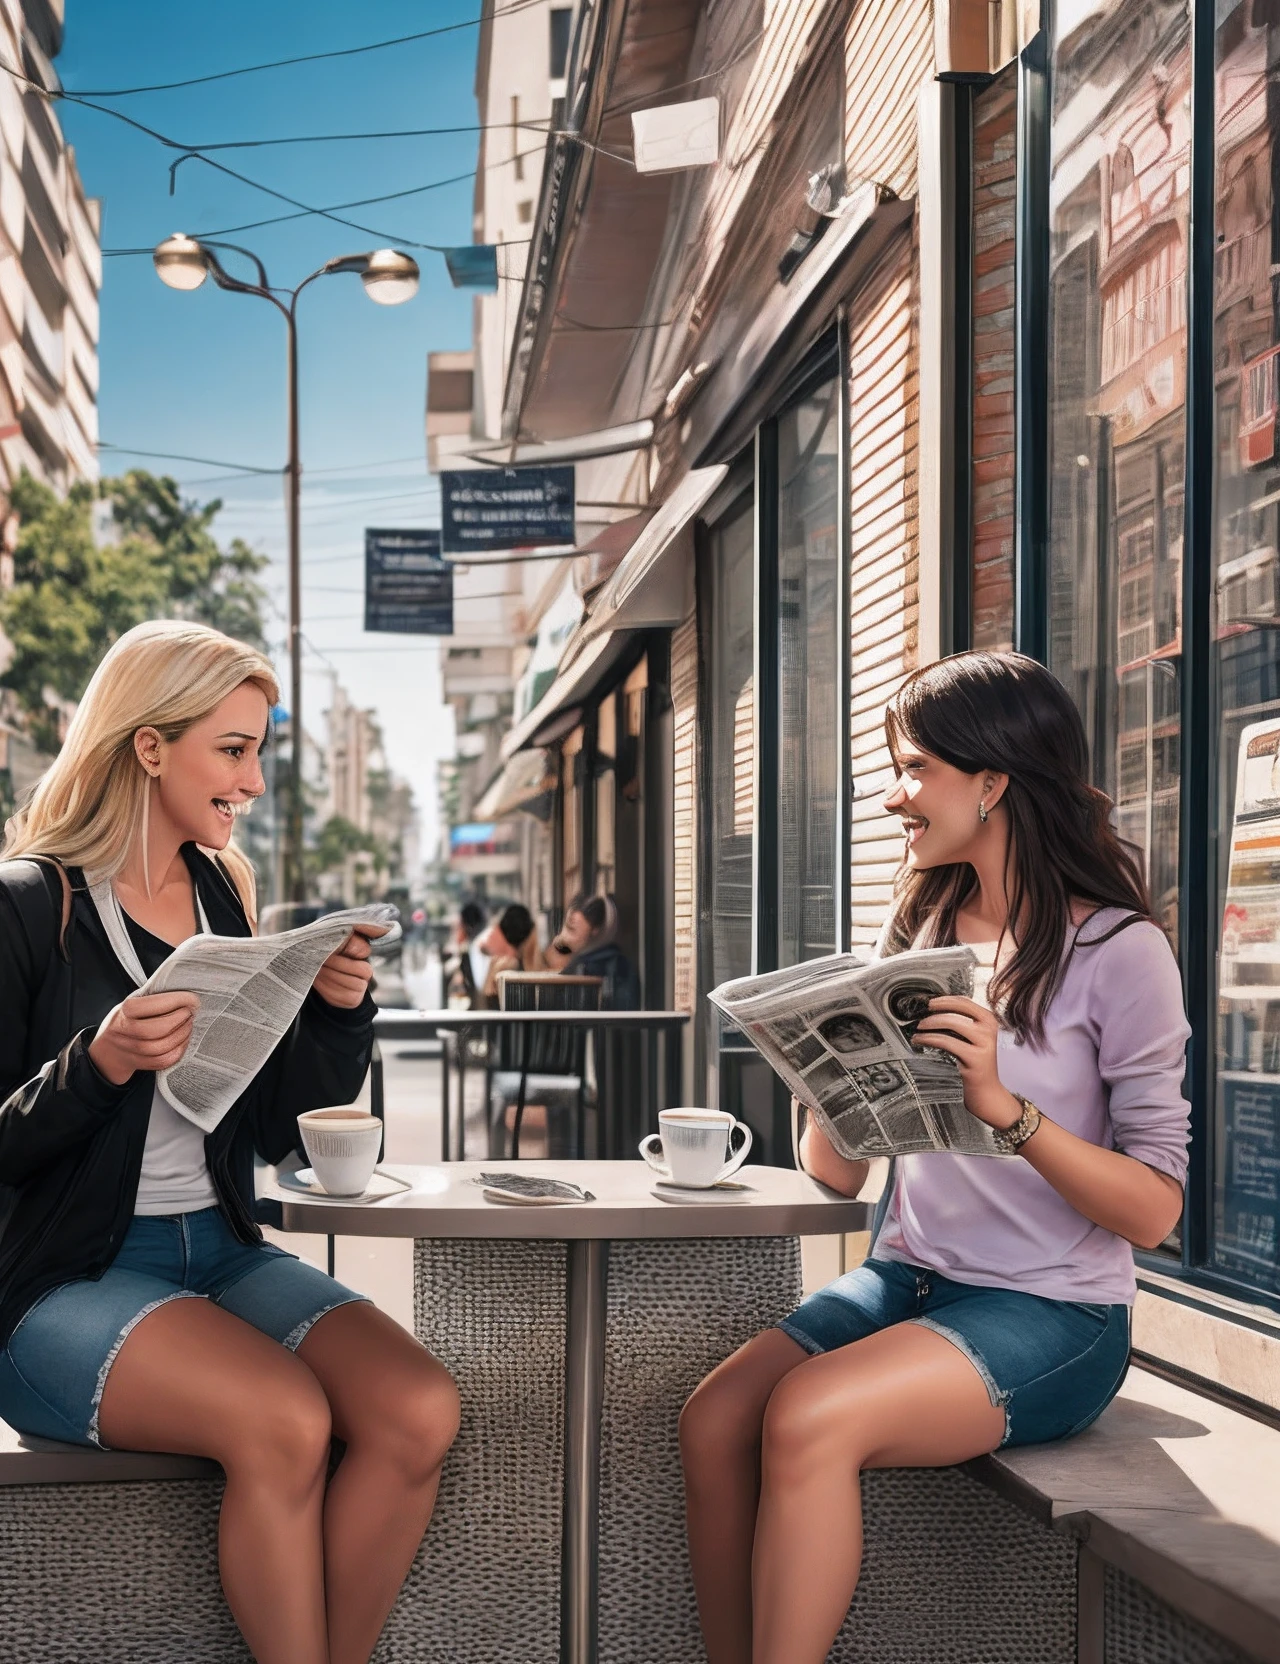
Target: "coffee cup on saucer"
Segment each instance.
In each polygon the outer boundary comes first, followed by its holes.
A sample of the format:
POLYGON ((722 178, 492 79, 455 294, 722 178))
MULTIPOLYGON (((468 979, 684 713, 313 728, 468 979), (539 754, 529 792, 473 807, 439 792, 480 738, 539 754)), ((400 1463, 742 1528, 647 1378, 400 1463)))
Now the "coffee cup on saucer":
POLYGON ((709 1189, 739 1170, 751 1149, 753 1136, 750 1128, 727 1112, 700 1108, 672 1108, 659 1112, 659 1132, 642 1139, 638 1152, 663 1182, 682 1188, 709 1189), (741 1136, 735 1148, 735 1135, 741 1136))
POLYGON ((360 1196, 368 1186, 376 1165, 383 1135, 383 1123, 380 1117, 346 1108, 326 1108, 305 1112, 297 1117, 302 1142, 316 1179, 327 1194, 339 1197, 360 1196))

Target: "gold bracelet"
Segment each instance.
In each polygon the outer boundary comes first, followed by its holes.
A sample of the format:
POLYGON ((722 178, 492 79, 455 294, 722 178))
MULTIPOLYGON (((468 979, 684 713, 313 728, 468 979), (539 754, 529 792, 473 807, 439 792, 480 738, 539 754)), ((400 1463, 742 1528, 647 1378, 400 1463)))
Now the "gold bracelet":
POLYGON ((1008 1128, 995 1132, 994 1142, 1000 1154, 1015 1155, 1037 1130, 1042 1119, 1041 1111, 1029 1100, 1017 1093, 1011 1094, 1022 1107, 1022 1113, 1018 1121, 1008 1128))

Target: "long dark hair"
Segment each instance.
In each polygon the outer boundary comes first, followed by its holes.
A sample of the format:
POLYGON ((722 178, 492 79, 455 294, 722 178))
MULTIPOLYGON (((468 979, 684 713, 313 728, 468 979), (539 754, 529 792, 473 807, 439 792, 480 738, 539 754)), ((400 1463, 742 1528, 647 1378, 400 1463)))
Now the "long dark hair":
MULTIPOLYGON (((990 983, 989 997, 1021 1040, 1042 1041, 1047 1010, 1065 975, 1072 899, 1125 910, 1129 916, 1107 932, 1082 942, 1077 929, 1069 947, 1095 945, 1129 924, 1151 917, 1147 886, 1134 852, 1120 841, 1110 823, 1111 799, 1088 783, 1088 753, 1082 722, 1065 689, 1043 665, 1018 653, 967 652, 934 662, 911 675, 885 710, 886 741, 893 756, 904 739, 970 775, 988 770, 1009 775, 1002 801, 1011 821, 1010 868, 1006 875, 1009 928, 1015 935, 1016 952, 990 983)), ((894 952, 910 944, 943 945, 954 942, 957 912, 976 887, 976 874, 968 862, 922 870, 901 867, 895 886, 895 909, 886 944, 894 952)))

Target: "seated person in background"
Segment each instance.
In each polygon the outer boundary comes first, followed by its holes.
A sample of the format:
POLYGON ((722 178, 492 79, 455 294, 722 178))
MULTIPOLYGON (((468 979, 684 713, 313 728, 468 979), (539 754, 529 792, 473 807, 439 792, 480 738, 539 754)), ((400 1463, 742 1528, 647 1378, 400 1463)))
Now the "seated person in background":
POLYGON ((462 906, 449 950, 443 958, 442 970, 446 1001, 451 1008, 474 1009, 481 1004, 472 961, 472 949, 486 922, 486 911, 478 901, 468 900, 462 906))
POLYGON ((489 956, 489 966, 480 1002, 483 1007, 495 1009, 499 1006, 498 975, 504 972, 519 971, 536 971, 542 969, 542 957, 539 950, 535 923, 528 909, 516 902, 508 906, 480 939, 478 946, 480 951, 489 956))
POLYGON ((603 1009, 632 1010, 640 1008, 639 981, 630 962, 617 943, 618 911, 613 895, 606 894, 587 897, 579 896, 569 905, 562 928, 546 950, 545 963, 549 969, 563 973, 602 977, 601 1003, 603 1009))

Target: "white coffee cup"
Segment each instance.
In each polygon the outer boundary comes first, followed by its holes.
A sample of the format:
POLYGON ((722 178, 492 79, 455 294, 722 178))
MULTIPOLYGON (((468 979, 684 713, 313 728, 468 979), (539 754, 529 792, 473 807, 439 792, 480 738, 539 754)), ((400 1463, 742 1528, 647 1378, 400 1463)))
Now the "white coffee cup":
POLYGON ((327 1194, 346 1197, 360 1196, 367 1187, 376 1166, 383 1133, 383 1124, 380 1118, 356 1110, 333 1108, 307 1111, 297 1117, 302 1142, 316 1179, 327 1194))
POLYGON ((650 1135, 641 1141, 639 1151, 646 1163, 666 1182, 685 1188, 707 1189, 736 1172, 742 1165, 751 1149, 753 1137, 750 1127, 724 1111, 698 1108, 672 1108, 659 1112, 659 1133, 650 1135), (740 1147, 734 1148, 734 1132, 742 1134, 740 1147))

